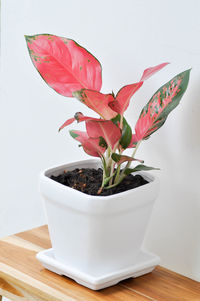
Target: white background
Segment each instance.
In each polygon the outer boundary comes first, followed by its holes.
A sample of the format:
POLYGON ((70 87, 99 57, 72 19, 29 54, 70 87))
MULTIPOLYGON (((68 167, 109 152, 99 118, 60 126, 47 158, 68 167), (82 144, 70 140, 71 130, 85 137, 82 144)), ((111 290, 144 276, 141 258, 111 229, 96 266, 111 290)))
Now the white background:
POLYGON ((68 99, 57 94, 45 84, 31 63, 24 39, 24 34, 50 33, 74 39, 91 52, 101 61, 103 68, 103 83, 102 92, 118 91, 123 85, 138 81, 145 68, 167 61, 172 63, 147 81, 132 101, 126 116, 133 127, 141 109, 159 87, 179 72, 192 67, 191 78, 188 89, 180 105, 169 117, 166 124, 147 141, 143 143, 138 152, 138 157, 145 160, 145 164, 162 168, 157 172, 161 181, 161 190, 151 220, 145 243, 147 248, 161 256, 162 265, 200 281, 200 187, 198 167, 200 166, 200 44, 200 0, 172 0, 163 1, 149 0, 112 0, 95 1, 91 0, 58 0, 54 1, 44 0, 4 0, 2 4, 1 116, 1 148, 0 237, 44 224, 45 220, 38 190, 38 175, 41 169, 51 166, 87 157, 65 130, 58 134, 57 129, 64 121, 78 111, 92 115, 89 110, 74 99, 68 99))

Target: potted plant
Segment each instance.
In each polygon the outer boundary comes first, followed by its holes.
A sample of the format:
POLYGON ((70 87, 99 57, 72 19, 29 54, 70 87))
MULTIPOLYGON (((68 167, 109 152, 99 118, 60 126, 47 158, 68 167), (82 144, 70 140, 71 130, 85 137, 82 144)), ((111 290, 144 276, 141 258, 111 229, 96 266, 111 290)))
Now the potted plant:
POLYGON ((51 240, 53 249, 39 253, 38 259, 42 261, 44 266, 57 273, 69 276, 78 282, 93 289, 98 289, 111 285, 131 276, 135 277, 150 271, 158 264, 158 257, 142 250, 142 244, 147 226, 158 191, 159 185, 157 177, 145 171, 156 169, 145 165, 144 161, 135 157, 137 151, 142 141, 147 139, 165 123, 168 115, 179 103, 188 85, 190 70, 185 71, 177 75, 160 88, 156 92, 142 110, 133 133, 131 128, 124 116, 132 97, 148 78, 169 64, 165 63, 146 69, 143 73, 141 79, 136 83, 124 86, 116 93, 104 94, 100 92, 102 81, 102 70, 99 61, 90 53, 73 40, 48 34, 40 34, 32 36, 25 36, 30 56, 34 65, 48 85, 58 93, 66 97, 74 97, 98 114, 100 118, 88 117, 79 112, 65 122, 59 129, 60 131, 74 122, 85 122, 86 132, 70 130, 70 134, 80 145, 87 154, 98 159, 80 161, 52 168, 44 171, 40 177, 40 187, 45 203, 51 240), (130 148, 134 150, 132 156, 128 156, 124 151, 130 148))

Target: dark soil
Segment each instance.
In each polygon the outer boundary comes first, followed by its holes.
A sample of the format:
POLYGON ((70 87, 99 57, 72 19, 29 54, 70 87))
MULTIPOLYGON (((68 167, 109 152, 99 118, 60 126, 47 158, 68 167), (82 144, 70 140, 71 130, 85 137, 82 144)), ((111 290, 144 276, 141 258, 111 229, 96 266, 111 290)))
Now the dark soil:
POLYGON ((103 172, 101 168, 97 169, 84 168, 82 169, 76 169, 72 171, 65 171, 61 174, 57 176, 51 176, 51 180, 52 179, 62 184, 70 187, 90 195, 95 195, 106 196, 119 193, 125 191, 135 188, 148 183, 142 176, 138 175, 132 176, 134 175, 128 175, 118 186, 108 189, 103 189, 101 193, 97 194, 102 182, 102 176, 103 172))

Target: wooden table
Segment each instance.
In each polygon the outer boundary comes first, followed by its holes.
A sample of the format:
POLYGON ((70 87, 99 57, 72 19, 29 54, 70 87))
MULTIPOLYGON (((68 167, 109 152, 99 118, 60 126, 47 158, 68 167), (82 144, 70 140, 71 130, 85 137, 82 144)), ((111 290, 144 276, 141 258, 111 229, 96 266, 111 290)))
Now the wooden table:
POLYGON ((41 227, 13 235, 0 240, 0 295, 4 296, 15 301, 39 301, 44 300, 61 301, 101 301, 99 300, 114 301, 154 301, 200 301, 200 283, 194 281, 159 266, 150 274, 134 279, 129 279, 122 282, 115 286, 98 291, 93 291, 78 284, 74 281, 66 277, 57 275, 43 268, 35 257, 37 252, 51 247, 47 225, 41 227))

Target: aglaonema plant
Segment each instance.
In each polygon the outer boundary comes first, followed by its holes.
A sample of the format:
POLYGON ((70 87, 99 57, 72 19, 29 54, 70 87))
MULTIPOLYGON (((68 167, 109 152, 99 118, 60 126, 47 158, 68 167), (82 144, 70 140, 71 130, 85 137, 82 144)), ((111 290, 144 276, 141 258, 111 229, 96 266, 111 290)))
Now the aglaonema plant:
POLYGON ((30 56, 34 65, 46 83, 58 93, 66 97, 75 97, 82 103, 97 113, 101 117, 99 118, 84 116, 81 112, 77 112, 73 117, 69 119, 58 129, 61 130, 75 121, 80 122, 85 122, 86 131, 70 130, 70 134, 75 140, 79 141, 82 147, 87 154, 101 159, 103 168, 103 177, 102 184, 98 193, 100 194, 103 188, 108 189, 117 185, 129 174, 137 171, 158 169, 144 165, 144 161, 135 158, 137 150, 142 141, 148 138, 164 124, 169 114, 179 103, 188 85, 190 70, 187 70, 177 75, 161 87, 156 92, 142 110, 136 123, 134 133, 124 116, 132 97, 141 87, 145 81, 169 63, 164 63, 146 69, 138 82, 124 86, 116 93, 104 94, 100 92, 102 84, 102 70, 100 62, 89 52, 74 41, 70 39, 48 34, 40 34, 32 36, 25 36, 30 56), (134 149, 132 156, 125 155, 124 151, 130 148, 134 149), (132 161, 139 161, 138 165, 131 167, 132 161))

